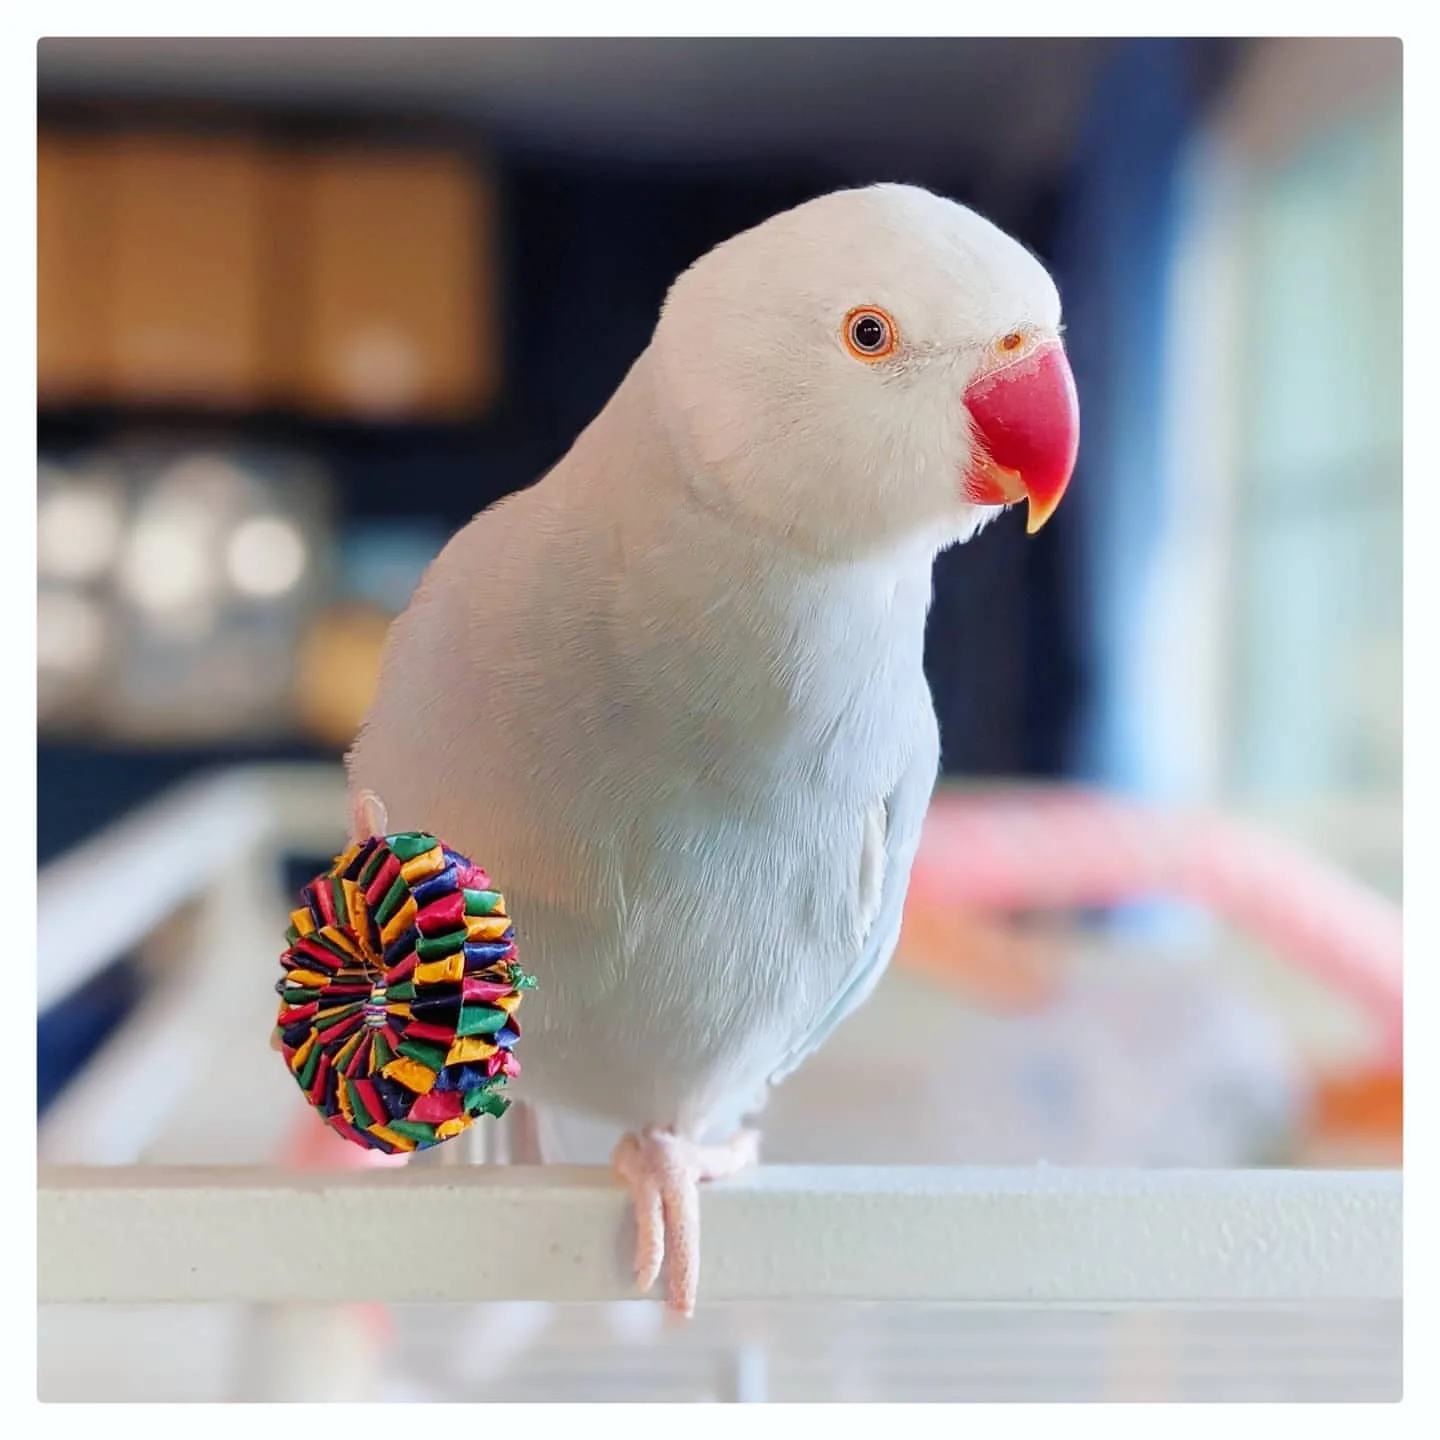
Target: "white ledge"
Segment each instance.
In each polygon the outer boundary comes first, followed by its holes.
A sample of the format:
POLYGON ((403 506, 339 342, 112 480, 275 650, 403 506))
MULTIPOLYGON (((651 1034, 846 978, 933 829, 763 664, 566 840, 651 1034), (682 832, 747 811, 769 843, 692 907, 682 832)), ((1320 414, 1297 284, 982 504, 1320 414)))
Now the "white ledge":
POLYGON ((145 936, 180 905, 196 896, 229 870, 238 855, 281 840, 325 853, 344 844, 345 790, 341 766, 317 763, 240 766, 194 776, 126 815, 44 867, 37 879, 37 1011, 60 1001, 145 936), (86 924, 86 913, 105 915, 104 925, 86 924))
MULTIPOLYGON (((1113 1171, 1057 1169, 768 1167, 741 1179, 703 1187, 701 1303, 740 1300, 887 1300, 1034 1303, 1215 1303, 1398 1298, 1401 1293, 1401 1177, 1398 1171, 1113 1171)), ((603 1169, 479 1167, 312 1173, 250 1168, 42 1167, 39 1182, 38 1263, 40 1302, 474 1302, 486 1300, 596 1301, 633 1298, 627 1263, 632 1234, 627 1197, 603 1169)))

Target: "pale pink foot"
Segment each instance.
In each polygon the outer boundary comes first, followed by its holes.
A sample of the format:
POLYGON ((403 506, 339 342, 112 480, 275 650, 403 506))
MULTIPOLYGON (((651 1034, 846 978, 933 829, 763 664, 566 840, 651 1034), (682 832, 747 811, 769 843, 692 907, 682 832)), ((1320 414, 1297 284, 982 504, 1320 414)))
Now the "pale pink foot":
POLYGON ((758 1132, 742 1129, 722 1145, 704 1146, 669 1131, 651 1127, 637 1135, 627 1135, 617 1146, 611 1161, 616 1174, 628 1185, 635 1205, 636 1231, 635 1266, 639 1291, 650 1291, 666 1261, 667 1301, 672 1310, 689 1317, 694 1311, 699 1265, 699 1183, 730 1175, 758 1162, 758 1132))
POLYGON ((386 807, 375 792, 366 789, 358 791, 352 798, 350 811, 351 833, 351 842, 359 845, 370 838, 387 834, 388 816, 386 807))

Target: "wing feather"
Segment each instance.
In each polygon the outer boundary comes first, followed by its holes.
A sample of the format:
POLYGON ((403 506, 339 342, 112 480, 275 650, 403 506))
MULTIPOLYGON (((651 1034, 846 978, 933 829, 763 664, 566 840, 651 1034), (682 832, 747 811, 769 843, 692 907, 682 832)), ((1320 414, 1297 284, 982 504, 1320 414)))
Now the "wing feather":
POLYGON ((863 941, 860 958, 821 1020, 800 1038, 768 1078, 771 1086, 793 1073, 874 990, 891 959, 897 946, 910 874, 937 776, 939 757, 938 731, 932 709, 927 706, 927 727, 909 765, 885 803, 883 861, 878 867, 861 863, 862 914, 863 910, 867 872, 880 871, 878 905, 863 941))

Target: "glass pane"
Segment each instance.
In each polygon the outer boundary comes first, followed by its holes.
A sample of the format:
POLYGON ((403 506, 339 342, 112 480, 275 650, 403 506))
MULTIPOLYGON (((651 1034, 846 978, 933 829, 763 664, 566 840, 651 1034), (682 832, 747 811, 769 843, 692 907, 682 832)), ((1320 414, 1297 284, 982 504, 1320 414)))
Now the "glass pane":
POLYGON ((1401 221, 1400 117, 1398 102, 1381 113, 1315 139, 1287 165, 1259 176, 1249 206, 1244 346, 1237 372, 1242 387, 1237 555, 1238 629, 1233 779, 1245 796, 1260 800, 1307 800, 1340 794, 1399 794, 1401 775, 1401 221))

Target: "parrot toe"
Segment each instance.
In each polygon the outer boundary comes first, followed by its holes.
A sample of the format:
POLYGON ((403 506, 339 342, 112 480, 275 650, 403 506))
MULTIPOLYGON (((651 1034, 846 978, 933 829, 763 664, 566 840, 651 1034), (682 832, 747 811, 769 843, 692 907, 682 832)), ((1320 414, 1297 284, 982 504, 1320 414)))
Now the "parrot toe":
POLYGON ((694 1312, 699 1270, 699 1183, 735 1173, 758 1162, 758 1133, 742 1129, 721 1145, 705 1146, 667 1130, 654 1127, 623 1137, 612 1158, 613 1168, 629 1189, 635 1206, 636 1234, 635 1266, 638 1290, 648 1294, 667 1259, 667 1303, 672 1310, 687 1317, 694 1312))

